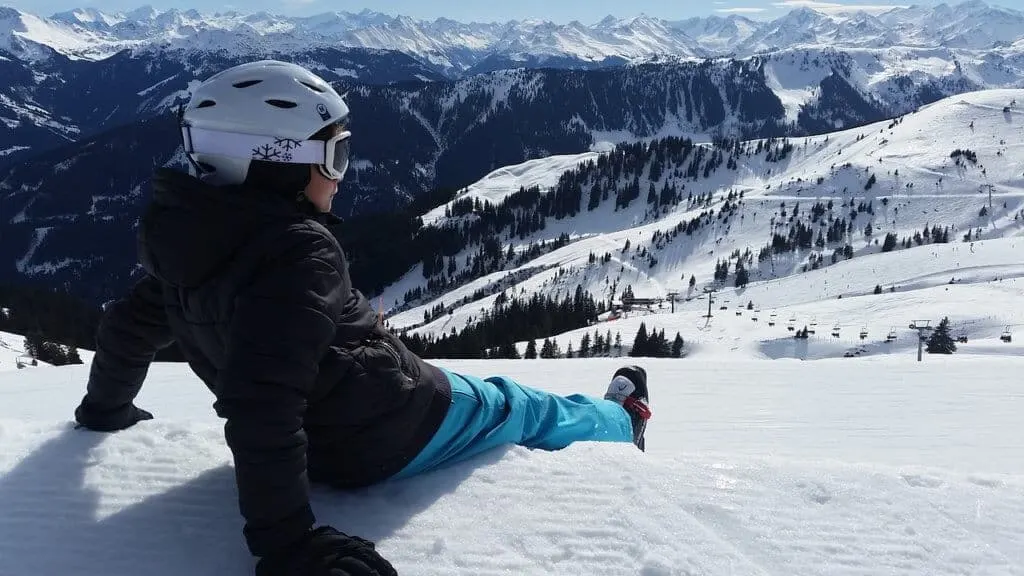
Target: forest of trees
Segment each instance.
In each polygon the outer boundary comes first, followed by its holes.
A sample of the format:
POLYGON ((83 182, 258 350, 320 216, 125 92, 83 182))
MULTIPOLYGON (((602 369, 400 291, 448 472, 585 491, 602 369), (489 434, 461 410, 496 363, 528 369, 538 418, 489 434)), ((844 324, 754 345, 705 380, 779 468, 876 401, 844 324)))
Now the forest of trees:
MULTIPOLYGON (((614 210, 625 209, 641 198, 641 178, 649 182, 645 200, 650 214, 684 203, 690 209, 703 206, 709 208, 697 217, 663 232, 656 240, 661 247, 681 233, 692 234, 717 218, 725 222, 737 212, 743 195, 730 192, 717 216, 711 207, 714 197, 710 192, 695 195, 686 188, 686 182, 703 180, 720 169, 737 170, 740 156, 763 155, 768 162, 781 162, 792 152, 794 146, 786 139, 770 139, 749 143, 725 139, 716 140, 712 145, 696 144, 689 139, 669 137, 650 142, 620 144, 612 151, 562 174, 555 186, 545 192, 536 187, 522 188, 496 203, 469 196, 454 201, 445 208, 445 219, 437 226, 417 227, 404 249, 405 261, 419 262, 427 288, 408 291, 402 304, 411 304, 433 297, 483 275, 518 266, 569 243, 568 235, 545 243, 533 243, 517 250, 501 248, 511 239, 523 240, 547 227, 548 223, 594 210, 608 202, 614 202, 614 210)), ((649 266, 656 266, 656 258, 644 249, 642 256, 647 258, 649 266)), ((352 261, 361 260, 357 253, 352 261)))
POLYGON ((681 358, 685 343, 678 331, 670 343, 665 336, 664 329, 657 331, 648 331, 645 323, 642 323, 636 335, 629 356, 635 357, 681 358))
POLYGON ((517 358, 514 342, 538 339, 588 326, 606 307, 577 286, 573 295, 557 300, 549 296, 536 293, 527 299, 511 298, 498 299, 493 308, 475 322, 458 330, 454 326, 451 332, 440 337, 400 334, 401 338, 412 351, 425 358, 517 358))

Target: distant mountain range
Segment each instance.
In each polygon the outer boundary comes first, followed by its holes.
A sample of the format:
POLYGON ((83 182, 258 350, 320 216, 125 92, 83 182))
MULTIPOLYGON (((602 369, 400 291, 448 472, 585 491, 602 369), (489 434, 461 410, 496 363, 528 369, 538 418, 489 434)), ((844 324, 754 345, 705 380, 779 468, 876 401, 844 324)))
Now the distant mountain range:
POLYGON ((754 20, 738 15, 669 21, 643 15, 624 19, 609 17, 591 25, 574 21, 563 25, 540 20, 519 20, 485 23, 464 23, 445 18, 428 21, 364 10, 358 13, 330 12, 308 17, 291 17, 265 13, 201 13, 195 10, 156 10, 148 6, 124 13, 107 13, 91 8, 75 9, 46 17, 9 8, 0 8, 0 47, 24 59, 40 58, 52 50, 73 58, 98 59, 127 48, 138 51, 180 50, 229 53, 296 52, 325 47, 346 47, 391 50, 405 53, 451 77, 512 66, 597 66, 635 62, 668 55, 687 58, 740 57, 794 47, 883 48, 895 46, 968 50, 999 50, 1011 55, 1021 53, 1024 13, 974 0, 950 6, 896 8, 885 13, 818 11, 803 7, 771 21, 754 20))

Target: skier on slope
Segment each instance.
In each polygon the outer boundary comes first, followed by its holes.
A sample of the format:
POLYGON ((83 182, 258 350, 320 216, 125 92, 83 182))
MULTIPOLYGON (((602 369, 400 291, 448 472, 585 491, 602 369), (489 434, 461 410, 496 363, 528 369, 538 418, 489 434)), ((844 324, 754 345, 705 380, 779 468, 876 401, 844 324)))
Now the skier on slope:
POLYGON ((85 396, 74 414, 82 427, 106 432, 124 429, 154 416, 133 404, 156 352, 176 341, 192 368, 214 394, 216 413, 226 420, 225 437, 233 455, 244 536, 256 562, 256 575, 373 576, 397 573, 369 541, 315 523, 308 496, 308 480, 347 489, 410 476, 462 460, 507 443, 555 451, 577 441, 632 441, 642 450, 649 411, 645 371, 635 365, 617 370, 603 399, 577 395, 561 397, 499 377, 483 379, 442 369, 422 361, 381 325, 365 297, 352 287, 342 249, 327 228, 333 196, 348 166, 349 110, 342 98, 322 79, 294 63, 260 61, 233 67, 200 84, 181 113, 182 138, 195 175, 162 168, 153 175, 153 196, 138 225, 139 260, 146 273, 127 295, 105 308, 85 396))

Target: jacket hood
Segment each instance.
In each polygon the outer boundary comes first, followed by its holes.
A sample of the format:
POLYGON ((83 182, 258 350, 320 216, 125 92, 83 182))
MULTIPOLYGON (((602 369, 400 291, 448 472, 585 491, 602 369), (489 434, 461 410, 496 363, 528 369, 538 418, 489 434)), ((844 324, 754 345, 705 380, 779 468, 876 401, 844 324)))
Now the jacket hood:
POLYGON ((267 224, 273 221, 314 219, 326 225, 329 214, 317 214, 309 203, 287 201, 284 197, 263 191, 235 186, 213 186, 185 173, 161 167, 153 176, 153 197, 140 219, 138 234, 138 250, 140 262, 147 272, 164 282, 177 287, 197 287, 217 273, 267 224))

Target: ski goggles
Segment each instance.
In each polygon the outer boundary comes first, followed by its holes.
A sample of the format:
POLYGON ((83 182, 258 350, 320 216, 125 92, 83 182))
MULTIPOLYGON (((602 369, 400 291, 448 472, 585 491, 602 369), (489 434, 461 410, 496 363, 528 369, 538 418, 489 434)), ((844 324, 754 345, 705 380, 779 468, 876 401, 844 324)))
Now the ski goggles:
POLYGON ((314 164, 324 177, 331 180, 341 180, 349 167, 350 159, 350 148, 349 141, 352 134, 346 130, 341 131, 328 140, 300 140, 239 133, 194 127, 185 125, 181 127, 185 152, 189 154, 208 154, 263 161, 294 164, 314 164))

